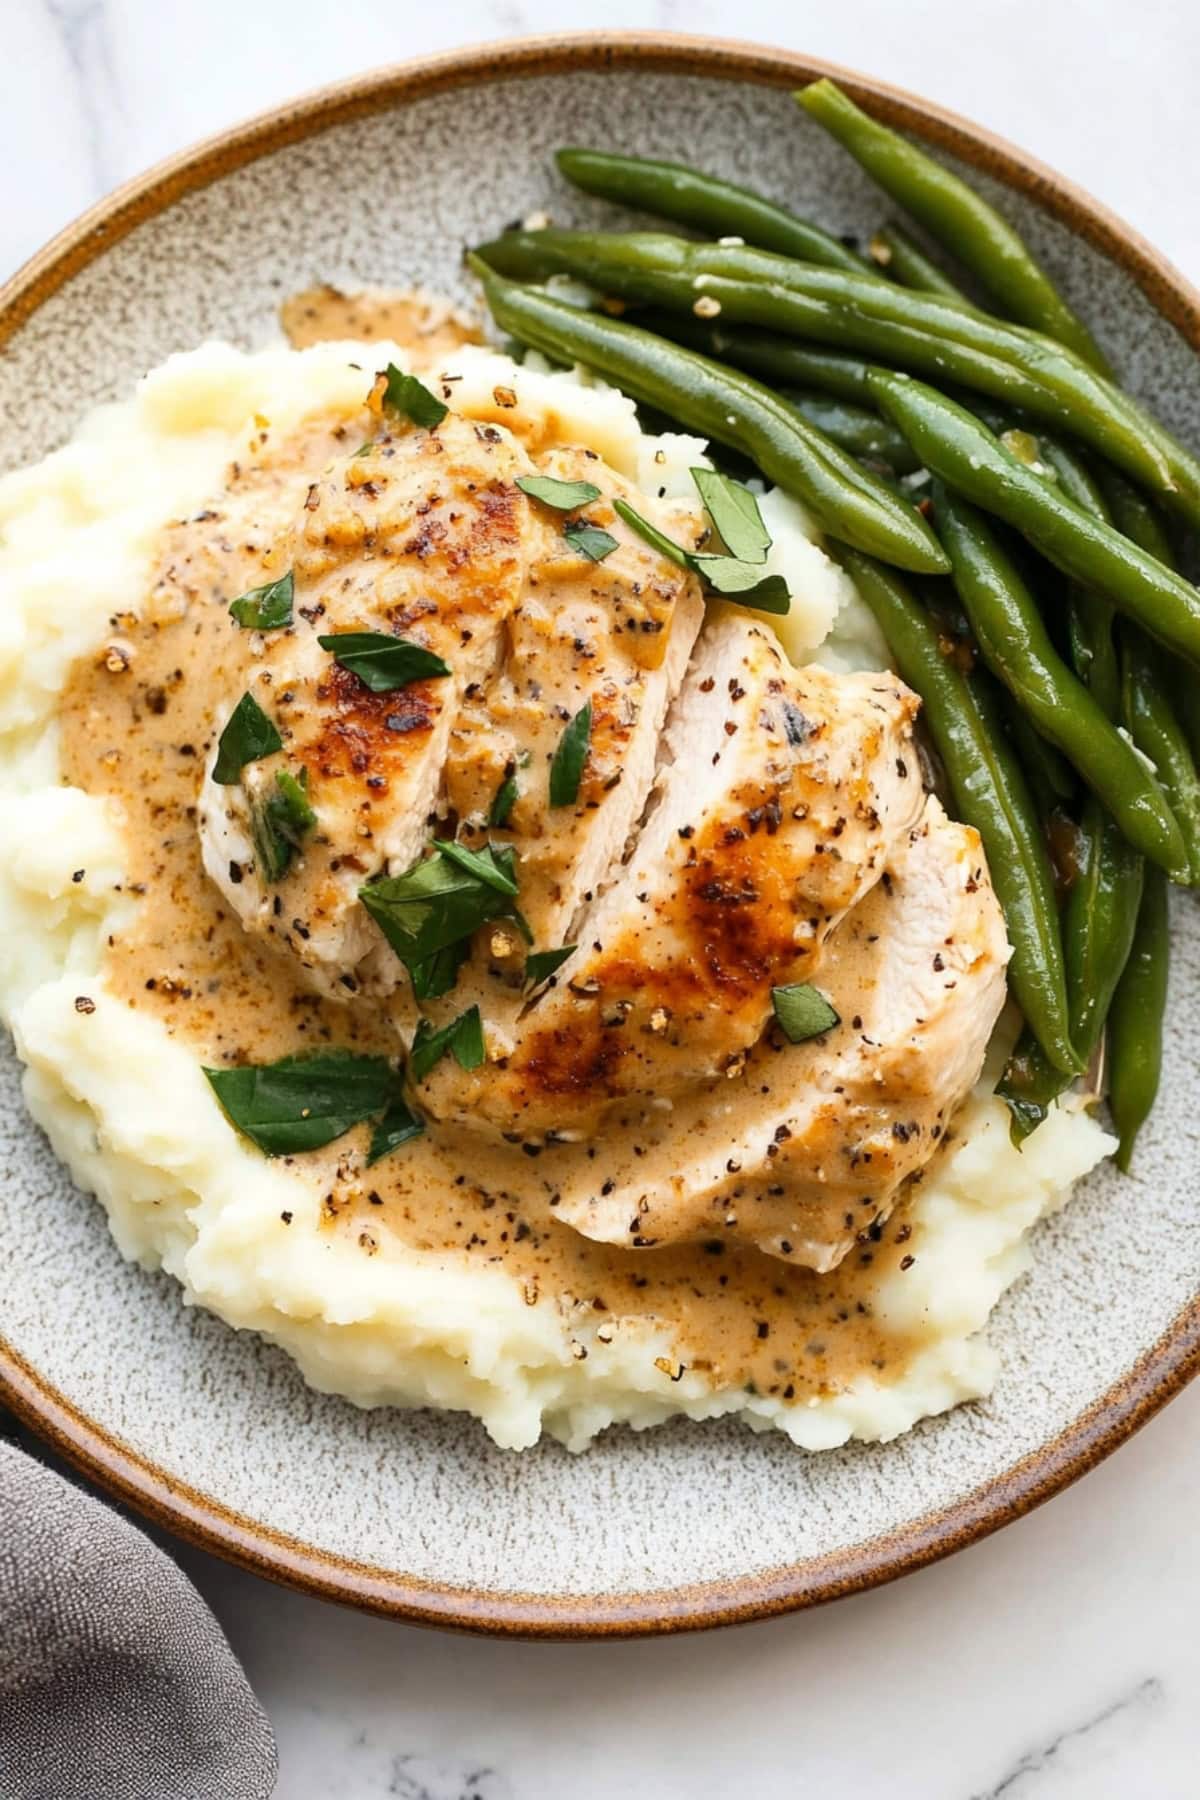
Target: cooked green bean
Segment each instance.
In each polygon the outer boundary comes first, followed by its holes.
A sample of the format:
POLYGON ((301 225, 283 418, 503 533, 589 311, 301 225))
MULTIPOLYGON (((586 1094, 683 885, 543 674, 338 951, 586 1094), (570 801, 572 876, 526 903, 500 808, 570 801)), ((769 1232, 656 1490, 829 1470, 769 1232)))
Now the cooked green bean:
POLYGON ((1187 849, 1188 873, 1174 877, 1192 886, 1200 884, 1200 781, 1188 738, 1171 702, 1167 670, 1160 652, 1135 628, 1127 628, 1121 632, 1122 694, 1125 725, 1135 745, 1153 764, 1187 849))
POLYGON ((807 421, 821 431, 847 453, 861 459, 877 459, 887 464, 897 474, 912 473, 920 466, 908 442, 898 430, 872 410, 849 402, 818 394, 788 391, 783 396, 807 421))
MULTIPOLYGON (((1063 932, 1074 1040, 1091 1057, 1098 1044, 1114 987, 1129 956, 1144 881, 1159 874, 1153 866, 1147 868, 1099 805, 1092 801, 1085 810, 1077 844, 1081 873, 1071 890, 1064 915, 1063 932)), ((1077 672, 1112 723, 1120 716, 1122 680, 1113 640, 1111 617, 1098 597, 1077 589, 1072 593, 1071 646, 1077 672)), ((1019 1141, 1039 1124, 1067 1085, 1027 1031, 1019 1042, 998 1090, 1011 1106, 1013 1137, 1019 1141)), ((1066 494, 1091 515, 1107 522, 1110 507, 1085 464, 1066 446, 1043 438, 1039 446, 1066 494)))
POLYGON ((1039 735, 1014 697, 1006 688, 1003 692, 1004 712, 1008 732, 1028 780, 1041 817, 1045 819, 1059 806, 1074 799, 1079 785, 1071 765, 1054 746, 1039 735))
POLYGON ((927 386, 906 377, 877 372, 868 379, 882 411, 905 433, 922 463, 954 490, 1017 529, 1050 561, 1088 587, 1095 588, 1160 641, 1195 663, 1200 663, 1200 592, 1104 521, 1092 517, 1015 457, 972 414, 927 386))
POLYGON ((979 194, 918 147, 861 111, 832 81, 822 78, 795 95, 802 107, 840 142, 891 198, 906 209, 933 237, 969 269, 1009 315, 1064 342, 1100 370, 1107 370, 1107 362, 1087 327, 1064 300, 1019 235, 979 194))
POLYGON ((1016 999, 1047 1055, 1062 1069, 1078 1073, 1084 1066, 1072 1043, 1069 1027, 1066 982, 1052 868, 1025 777, 1007 739, 992 678, 979 671, 968 677, 943 650, 936 625, 899 578, 869 558, 835 544, 832 548, 879 624, 900 675, 922 698, 924 719, 945 766, 959 817, 979 830, 1013 949, 1008 978, 1016 999))
MULTIPOLYGON (((1193 854, 1193 885, 1200 881, 1200 819, 1197 814, 1200 755, 1200 686, 1186 669, 1175 678, 1160 655, 1149 669, 1145 660, 1154 654, 1147 645, 1141 653, 1125 649, 1126 722, 1139 747, 1154 760, 1193 854)), ((1174 566, 1174 550, 1158 513, 1142 494, 1110 471, 1103 472, 1104 491, 1115 523, 1134 542, 1168 566, 1174 566)))
POLYGON ((906 287, 970 304, 969 298, 939 266, 931 260, 914 240, 899 225, 888 225, 873 234, 869 244, 869 251, 873 261, 885 272, 906 287))
POLYGON ((1048 338, 944 298, 903 289, 873 275, 814 267, 755 248, 699 243, 656 233, 606 234, 552 230, 511 233, 482 248, 483 259, 501 272, 539 280, 555 273, 568 273, 606 294, 666 306, 761 327, 863 353, 884 366, 908 370, 990 395, 1078 438, 1194 520, 1200 522, 1200 463, 1072 351, 1048 338))
POLYGON ((873 406, 867 380, 872 364, 850 354, 822 348, 748 326, 728 325, 719 320, 705 321, 690 313, 647 307, 636 312, 636 323, 658 335, 673 340, 714 359, 763 377, 776 387, 811 389, 867 407, 873 406))
POLYGON ((935 521, 951 561, 953 582, 985 661, 1015 697, 1042 736, 1058 747, 1101 800, 1133 846, 1163 866, 1174 878, 1187 878, 1190 862, 1180 830, 1157 783, 1134 748, 1113 725, 1088 690, 1057 654, 1032 594, 989 520, 961 497, 950 494, 940 482, 934 486, 935 521))
POLYGON ((1109 515, 1118 528, 1150 555, 1167 567, 1175 567, 1175 556, 1169 536, 1157 510, 1138 489, 1111 470, 1101 469, 1101 488, 1109 515))
MULTIPOLYGON (((1114 993, 1133 943, 1146 865, 1093 797, 1088 797, 1080 837, 1082 868, 1068 896, 1061 927, 1068 993, 1071 1041, 1087 1063, 1097 1049, 1114 993)), ((996 1092, 1010 1105, 1013 1138, 1019 1142, 1044 1120, 1052 1103, 1064 1092, 1071 1080, 1050 1063, 1035 1032, 1028 1028, 1021 1037, 996 1092)))
POLYGON ((747 243, 819 265, 863 272, 864 260, 837 238, 750 190, 676 163, 568 147, 555 153, 559 170, 576 187, 621 206, 650 213, 696 228, 712 238, 739 236, 747 243))
POLYGON ((1169 916, 1167 884, 1158 871, 1148 868, 1132 948, 1113 998, 1109 1015, 1109 1103, 1120 1142, 1116 1160, 1122 1171, 1129 1172, 1136 1137, 1154 1105, 1161 1077, 1163 1027, 1169 976, 1169 916))
MULTIPOLYGON (((1089 664, 1089 684, 1112 717, 1120 710, 1133 743, 1151 761, 1187 848, 1189 875, 1176 878, 1200 884, 1200 780, 1188 735, 1171 700, 1170 673, 1160 652, 1134 625, 1122 626, 1119 649, 1106 603, 1089 594, 1072 595, 1071 634, 1076 661, 1089 664)), ((1105 519, 1165 565, 1173 561, 1169 540, 1156 514, 1144 497, 1114 472, 1104 471, 1099 481, 1073 449, 1052 438, 1041 439, 1041 452, 1055 471, 1063 491, 1099 518, 1105 519)))
MULTIPOLYGON (((1109 717, 1115 719, 1119 711, 1122 678, 1114 628, 1115 612, 1110 600, 1072 580, 1068 592, 1068 630, 1074 664, 1109 717)), ((1057 481, 1059 490, 1094 517, 1111 525, 1109 509, 1097 481, 1083 458, 1070 446, 1051 435, 1041 434, 1037 441, 1040 456, 1057 481)))
POLYGON ((917 510, 895 496, 769 390, 754 381, 624 322, 581 310, 535 290, 509 283, 472 257, 497 325, 538 349, 569 362, 579 361, 605 375, 637 401, 663 410, 684 425, 746 453, 766 477, 805 503, 823 529, 887 561, 917 572, 945 572, 945 554, 917 510))

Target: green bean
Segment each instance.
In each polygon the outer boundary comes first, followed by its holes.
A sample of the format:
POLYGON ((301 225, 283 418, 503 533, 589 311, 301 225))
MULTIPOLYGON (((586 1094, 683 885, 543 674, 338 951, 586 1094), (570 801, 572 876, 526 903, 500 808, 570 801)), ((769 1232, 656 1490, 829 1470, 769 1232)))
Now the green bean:
POLYGON ((987 517, 937 482, 934 491, 935 517, 941 539, 951 559, 953 581, 985 661, 1015 697, 1042 737, 1056 745, 1100 798, 1133 846, 1162 865, 1174 878, 1188 877, 1188 856, 1180 830, 1155 779, 1132 746, 1113 725, 1088 690, 1057 655, 1033 597, 987 517))
MULTIPOLYGON (((1097 1048, 1114 987, 1130 953, 1144 880, 1159 877, 1154 866, 1147 870, 1101 807, 1092 802, 1085 810, 1077 844, 1081 873, 1070 893, 1064 915, 1063 930, 1074 1039, 1091 1058, 1097 1048)), ((1076 670, 1112 723, 1119 718, 1122 682, 1108 613, 1096 597, 1077 590, 1072 594, 1071 644, 1076 670)), ((1042 1121, 1067 1084, 1043 1055, 1032 1035, 1025 1032, 997 1089, 1011 1107, 1013 1136, 1018 1142, 1042 1121)), ((1108 521, 1109 503, 1084 463, 1066 446, 1043 438, 1039 446, 1066 494, 1092 516, 1108 521)))
POLYGON ((810 266, 758 249, 699 243, 656 233, 612 234, 548 230, 509 234, 482 248, 483 259, 501 272, 536 279, 566 272, 608 295, 690 311, 699 305, 725 321, 759 326, 864 354, 882 365, 904 369, 983 392, 1075 436, 1195 520, 1200 521, 1200 464, 1082 359, 1050 339, 948 299, 906 290, 873 275, 810 266))
POLYGON ((806 504, 822 528, 898 566, 921 572, 945 572, 946 555, 917 511, 896 497, 770 391, 754 381, 624 322, 581 310, 538 291, 510 284, 472 257, 497 325, 543 352, 595 368, 639 402, 661 409, 686 426, 746 453, 766 477, 806 504))
MULTIPOLYGON (((1122 677, 1114 629, 1114 609, 1109 599, 1073 581, 1068 589, 1068 632, 1075 666, 1108 716, 1115 720, 1119 713, 1122 677)), ((1040 454, 1057 481, 1059 489, 1094 518, 1111 525, 1109 506, 1090 468, 1074 449, 1053 436, 1042 434, 1038 440, 1040 454)))
POLYGON ((897 474, 912 473, 920 466, 904 436, 874 411, 845 401, 818 394, 788 391, 782 397, 808 421, 849 454, 861 459, 877 459, 887 464, 897 474))
POLYGON ((1009 315, 1064 342, 1098 369, 1107 370, 1107 362, 1087 327, 1062 298, 1019 235, 979 194, 922 150, 861 111, 833 82, 823 78, 795 94, 801 106, 839 141, 882 188, 976 276, 1009 315))
MULTIPOLYGON (((1090 1062, 1098 1047, 1115 988, 1128 959, 1133 941, 1146 866, 1093 796, 1089 798, 1084 811, 1080 840, 1084 865, 1068 896, 1061 927, 1068 993, 1071 1041, 1085 1062, 1090 1062)), ((1046 1118, 1050 1107, 1070 1083, 1050 1062, 1034 1031, 1026 1030, 1021 1037, 996 1091, 1011 1107, 1013 1140, 1020 1142, 1046 1118)))
POLYGON ((569 147, 555 153, 559 170, 575 187, 622 206, 651 213, 692 227, 714 238, 737 235, 747 243, 820 265, 863 272, 865 262, 839 239, 752 191, 676 163, 569 147))
POLYGON ((1163 1025, 1169 976, 1169 915, 1167 886, 1158 870, 1148 869, 1131 952, 1113 997, 1109 1018, 1109 1103, 1120 1142, 1116 1160, 1122 1171, 1129 1172, 1135 1139, 1153 1107, 1161 1078, 1163 1025))
POLYGON ((1159 651, 1139 632, 1128 628, 1121 633, 1122 691, 1125 726, 1138 750, 1152 761, 1187 848, 1188 873, 1175 877, 1192 886, 1200 884, 1200 780, 1188 739, 1170 699, 1167 671, 1159 651))
POLYGON ((944 764, 959 817, 979 830, 1013 950, 1008 979, 1024 1015, 1054 1064, 1073 1073, 1084 1068, 1070 1037, 1065 975, 1052 869, 1026 779, 1008 743, 992 679, 980 670, 968 677, 943 651, 937 627, 900 579, 868 558, 837 544, 832 549, 880 625, 900 675, 923 699, 923 717, 944 764))
POLYGON ((1150 555, 1167 567, 1175 567, 1174 552, 1166 529, 1157 510, 1138 489, 1111 470, 1102 469, 1100 481, 1103 496, 1109 515, 1120 530, 1150 555))
POLYGON ((717 360, 766 378, 773 386, 810 389, 866 407, 872 407, 867 378, 872 365, 863 359, 841 352, 825 349, 748 326, 727 325, 721 321, 703 321, 690 312, 674 312, 654 307, 638 310, 635 321, 644 328, 717 360))
POLYGON ((898 224, 882 227, 869 242, 869 251, 873 260, 883 271, 906 287, 970 304, 969 298, 939 266, 930 259, 916 242, 898 224))
MULTIPOLYGON (((1187 733, 1170 696, 1170 673, 1159 650, 1135 626, 1123 625, 1118 648, 1107 606, 1093 595, 1072 596, 1071 636, 1077 658, 1090 664, 1089 683, 1112 717, 1120 710, 1132 742, 1151 761, 1187 848, 1188 875, 1179 877, 1192 885, 1200 884, 1200 779, 1187 733)), ((1111 471, 1103 471, 1099 482, 1076 452, 1054 439, 1043 439, 1042 450, 1067 493, 1096 516, 1115 524, 1125 535, 1166 565, 1174 561, 1169 540, 1154 510, 1138 492, 1111 471)))
POLYGON ((1040 736, 1012 694, 1003 689, 1003 706, 1008 732, 1028 780, 1042 818, 1046 819, 1063 803, 1074 799, 1079 785, 1070 764, 1055 747, 1040 736))
POLYGON ((928 387, 909 378, 877 372, 868 379, 881 409, 906 435, 923 464, 954 490, 1017 529, 1052 563, 1088 587, 1094 587, 1153 636, 1194 663, 1200 663, 1200 593, 1176 573, 1147 554, 1109 524, 1086 513, 1010 453, 973 415, 928 387))
MULTIPOLYGON (((1149 693, 1136 679, 1137 669, 1127 660, 1127 714, 1141 719, 1142 737, 1127 719, 1137 744, 1155 761, 1185 833, 1193 843, 1193 798, 1200 760, 1200 686, 1186 669, 1173 673, 1160 657, 1149 681, 1149 693), (1157 723, 1151 726, 1147 714, 1152 705, 1157 723)), ((1174 565, 1174 551, 1159 514, 1143 495, 1109 470, 1104 473, 1104 488, 1115 522, 1127 536, 1167 565, 1174 565)), ((1200 879, 1200 864, 1193 854, 1193 885, 1200 879)))

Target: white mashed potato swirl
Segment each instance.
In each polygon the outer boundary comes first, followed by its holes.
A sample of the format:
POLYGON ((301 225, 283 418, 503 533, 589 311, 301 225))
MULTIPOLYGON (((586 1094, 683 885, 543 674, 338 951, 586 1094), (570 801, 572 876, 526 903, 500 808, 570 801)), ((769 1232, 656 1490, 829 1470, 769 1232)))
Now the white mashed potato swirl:
MULTIPOLYGON (((81 1187, 101 1198, 123 1254, 177 1278, 188 1299, 285 1347, 314 1386, 367 1406, 387 1403, 464 1409, 478 1416, 499 1445, 524 1448, 546 1431, 576 1451, 614 1421, 644 1428, 681 1413, 697 1419, 738 1412, 754 1430, 778 1428, 806 1449, 895 1437, 919 1419, 990 1391, 998 1359, 981 1332, 998 1297, 1028 1264, 1027 1233, 1114 1144, 1087 1114, 1057 1109, 1018 1153, 990 1069, 955 1122, 954 1143, 931 1168, 913 1203, 922 1253, 906 1274, 861 1278, 877 1319, 917 1346, 900 1373, 883 1382, 864 1373, 844 1391, 795 1403, 742 1388, 721 1390, 690 1369, 673 1379, 671 1331, 588 1329, 587 1356, 579 1357, 580 1326, 554 1307, 531 1307, 509 1272, 403 1246, 370 1258, 319 1228, 321 1192, 296 1169, 267 1161, 227 1123, 194 1055, 152 1013, 136 1011, 104 987, 101 950, 138 904, 124 889, 120 808, 61 783, 55 705, 75 657, 96 650, 142 602, 155 538, 165 522, 200 507, 266 420, 278 436, 310 415, 357 416, 374 368, 403 352, 379 344, 243 353, 215 343, 172 359, 146 378, 131 401, 98 409, 64 450, 0 482, 0 1006, 25 1063, 28 1106, 81 1187)), ((538 418, 548 437, 586 443, 647 491, 688 499, 700 440, 643 435, 629 400, 593 382, 468 347, 455 356, 454 410, 512 425, 513 409, 497 410, 496 388, 515 392, 520 416, 538 418)), ((881 651, 873 625, 844 576, 820 551, 801 509, 781 492, 767 492, 761 508, 774 540, 769 567, 787 577, 794 604, 779 633, 794 660, 814 656, 835 668, 878 666, 881 651)))

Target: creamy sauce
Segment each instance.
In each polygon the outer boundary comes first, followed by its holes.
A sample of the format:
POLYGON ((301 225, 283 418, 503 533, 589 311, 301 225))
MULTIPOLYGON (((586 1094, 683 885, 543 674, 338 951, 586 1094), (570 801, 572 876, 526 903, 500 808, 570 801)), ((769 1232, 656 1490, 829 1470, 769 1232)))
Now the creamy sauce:
POLYGON ((326 284, 290 296, 280 307, 280 323, 293 348, 300 349, 329 340, 394 341, 409 349, 415 362, 428 366, 464 344, 483 341, 479 328, 440 297, 418 293, 366 292, 348 294, 326 284))
MULTIPOLYGON (((63 781, 118 800, 125 811, 129 881, 141 901, 135 925, 106 946, 105 984, 132 1007, 151 1012, 203 1062, 261 1062, 324 1044, 393 1054, 396 1042, 369 1003, 342 1005, 302 988, 291 960, 268 942, 248 938, 203 872, 194 818, 217 700, 237 690, 251 661, 251 637, 228 618, 228 601, 266 579, 266 553, 299 504, 315 471, 348 447, 353 428, 312 427, 278 445, 264 432, 250 458, 230 469, 227 487, 200 514, 167 528, 143 610, 113 620, 111 636, 98 655, 77 664, 61 703, 63 781)), ((516 1147, 471 1144, 460 1128, 431 1129, 368 1170, 365 1127, 311 1156, 287 1160, 323 1192, 325 1229, 349 1236, 367 1256, 401 1245, 506 1268, 530 1305, 552 1305, 594 1327, 633 1318, 674 1330, 678 1370, 709 1371, 715 1388, 745 1387, 798 1402, 843 1389, 863 1372, 888 1382, 901 1374, 918 1345, 888 1334, 874 1319, 869 1298, 876 1279, 911 1262, 920 1236, 902 1205, 884 1227, 873 1226, 833 1274, 816 1275, 722 1239, 668 1249, 636 1250, 589 1241, 555 1216, 558 1188, 606 1175, 604 1146, 562 1146, 532 1157, 516 1147)), ((337 321, 324 335, 399 334, 402 320, 342 297, 322 315, 305 296, 306 343, 319 335, 318 316, 337 321)))

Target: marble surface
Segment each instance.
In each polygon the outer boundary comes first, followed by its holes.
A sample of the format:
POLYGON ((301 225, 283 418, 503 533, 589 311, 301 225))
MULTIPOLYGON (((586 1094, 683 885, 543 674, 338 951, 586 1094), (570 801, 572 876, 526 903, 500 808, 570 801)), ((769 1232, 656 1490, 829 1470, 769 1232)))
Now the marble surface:
MULTIPOLYGON (((1200 1541, 1193 1526, 1200 1489, 1199 1387, 1085 1482, 1007 1532, 915 1578, 828 1610, 728 1633, 657 1642, 567 1647, 492 1643, 412 1631, 282 1592, 185 1548, 178 1556, 214 1606, 273 1719, 281 1750, 280 1800, 396 1795, 405 1800, 596 1800, 611 1793, 713 1800, 740 1787, 764 1800, 835 1793, 839 1800, 1075 1800, 1191 1800, 1200 1790, 1200 1647, 1187 1604, 1200 1579, 1200 1541)), ((539 0, 445 0, 435 9, 365 0, 211 0, 201 9, 161 0, 3 0, 4 52, 0 65, 0 275, 6 274, 86 204, 157 157, 302 89, 388 61, 491 37, 601 25, 716 32, 789 44, 910 85, 993 126, 1089 186, 1200 278, 1200 215, 1195 208, 1188 79, 1200 70, 1200 14, 1171 0, 1049 8, 1032 0, 849 0, 839 8, 801 7, 792 0, 607 1, 601 10, 539 0)))

